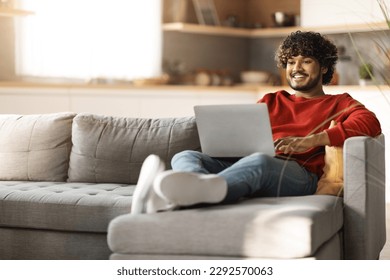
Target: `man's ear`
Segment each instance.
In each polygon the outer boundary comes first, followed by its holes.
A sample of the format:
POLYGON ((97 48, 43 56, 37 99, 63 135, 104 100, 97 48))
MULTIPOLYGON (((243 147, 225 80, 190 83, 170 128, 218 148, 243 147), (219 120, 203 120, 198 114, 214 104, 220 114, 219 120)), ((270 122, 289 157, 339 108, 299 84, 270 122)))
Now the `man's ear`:
POLYGON ((326 74, 328 71, 328 67, 321 67, 321 70, 322 74, 326 74))

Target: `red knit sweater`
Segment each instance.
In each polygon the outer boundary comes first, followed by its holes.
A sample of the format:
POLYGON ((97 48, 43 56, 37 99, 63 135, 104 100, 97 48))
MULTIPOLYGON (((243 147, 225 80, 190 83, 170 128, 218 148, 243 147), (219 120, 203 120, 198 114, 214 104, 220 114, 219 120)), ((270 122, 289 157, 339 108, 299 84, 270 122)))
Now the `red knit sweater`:
MULTIPOLYGON (((345 140, 350 137, 366 135, 374 137, 381 133, 381 129, 380 124, 375 115, 361 104, 346 93, 337 95, 326 95, 308 99, 291 95, 285 91, 279 91, 279 92, 267 94, 257 102, 264 102, 268 106, 274 140, 282 137, 293 136, 301 137, 320 132, 324 130, 327 132, 332 146, 342 146, 345 140), (336 127, 328 129, 332 119, 338 123, 336 127)), ((323 173, 324 159, 324 147, 316 147, 305 152, 289 155, 283 155, 280 151, 276 156, 283 157, 287 157, 294 160, 311 172, 316 173, 320 178, 323 173)))

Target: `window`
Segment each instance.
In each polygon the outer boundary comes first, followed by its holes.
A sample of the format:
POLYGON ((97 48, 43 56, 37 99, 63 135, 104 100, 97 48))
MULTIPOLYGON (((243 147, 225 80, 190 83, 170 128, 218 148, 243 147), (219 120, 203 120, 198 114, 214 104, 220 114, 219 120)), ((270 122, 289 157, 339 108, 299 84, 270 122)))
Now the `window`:
POLYGON ((135 78, 142 78, 155 77, 161 75, 161 32, 161 0, 136 1, 122 0, 112 0, 108 1, 98 0, 18 0, 18 6, 24 9, 35 11, 35 15, 16 20, 16 64, 17 74, 21 76, 89 79, 99 77, 131 80, 135 78))

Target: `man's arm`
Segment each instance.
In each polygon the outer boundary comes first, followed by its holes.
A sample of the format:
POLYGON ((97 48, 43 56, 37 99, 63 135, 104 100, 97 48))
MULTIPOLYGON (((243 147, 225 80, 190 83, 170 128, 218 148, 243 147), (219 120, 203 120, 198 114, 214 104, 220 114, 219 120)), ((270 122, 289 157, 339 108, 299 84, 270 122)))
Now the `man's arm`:
POLYGON ((330 145, 330 140, 328 134, 324 131, 319 133, 304 137, 287 137, 278 139, 274 142, 275 150, 279 150, 285 154, 294 153, 301 153, 306 151, 312 148, 320 146, 330 145))

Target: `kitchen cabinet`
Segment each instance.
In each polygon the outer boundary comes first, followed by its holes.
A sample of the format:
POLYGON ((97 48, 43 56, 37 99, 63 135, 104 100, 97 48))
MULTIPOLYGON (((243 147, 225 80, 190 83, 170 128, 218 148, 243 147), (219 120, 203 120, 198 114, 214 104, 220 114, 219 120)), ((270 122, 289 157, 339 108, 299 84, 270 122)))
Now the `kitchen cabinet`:
POLYGON ((77 112, 85 112, 108 115, 128 117, 142 117, 151 118, 168 117, 191 116, 195 105, 220 104, 230 104, 255 103, 266 92, 272 89, 260 93, 256 87, 212 87, 190 86, 143 86, 115 85, 59 84, 52 85, 46 84, 3 82, 0 85, 0 114, 31 114, 52 113, 64 111, 77 112))

